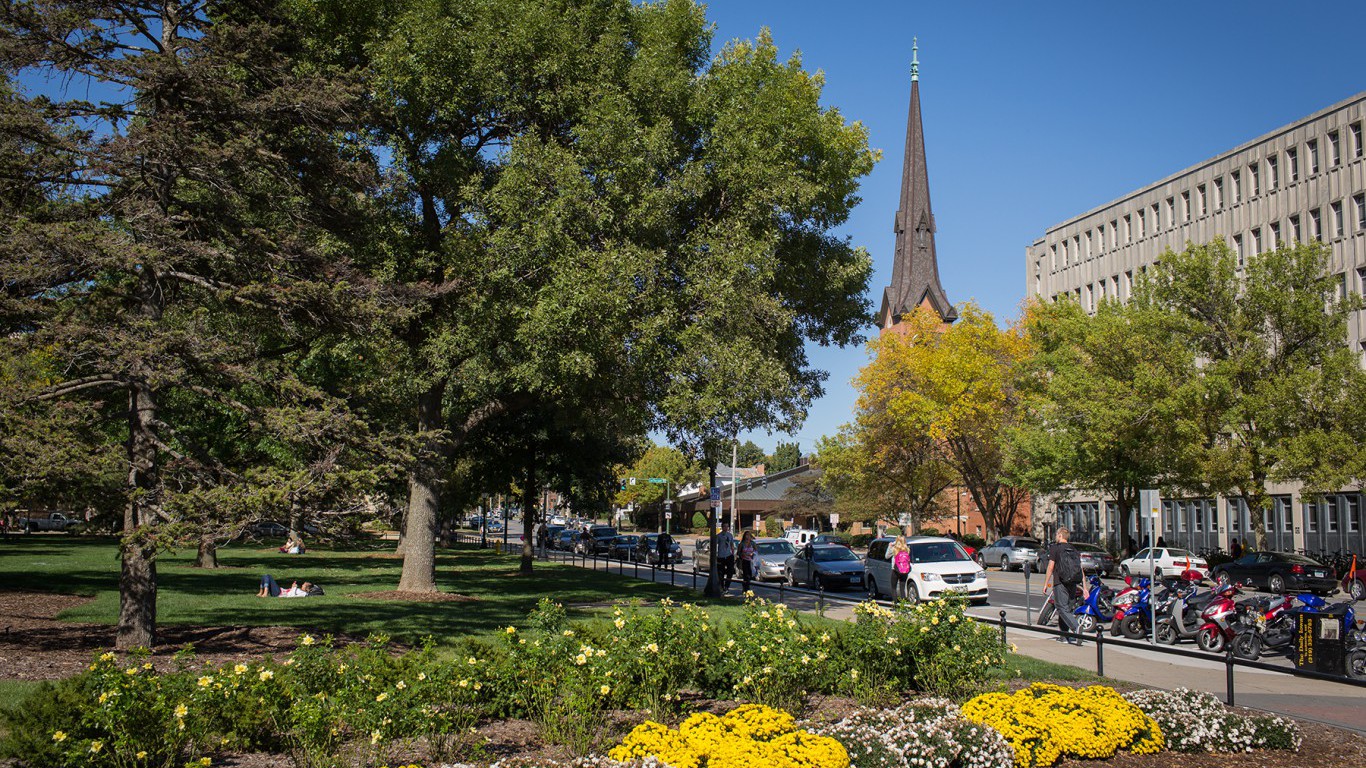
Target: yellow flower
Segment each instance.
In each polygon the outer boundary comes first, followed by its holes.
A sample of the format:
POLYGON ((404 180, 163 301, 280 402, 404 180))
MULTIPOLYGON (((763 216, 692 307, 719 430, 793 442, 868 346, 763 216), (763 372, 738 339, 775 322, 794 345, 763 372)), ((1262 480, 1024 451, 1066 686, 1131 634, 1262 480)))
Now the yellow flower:
POLYGON ((199 687, 207 687, 212 684, 213 681, 211 677, 207 676, 202 676, 198 678, 197 683, 199 687))
POLYGON ((202 766, 210 766, 212 761, 208 756, 200 758, 199 763, 202 766))
POLYGON ((54 732, 52 737, 53 741, 59 743, 65 741, 67 737, 66 733, 60 730, 54 732))
POLYGON ((142 668, 145 670, 149 670, 153 669, 153 665, 149 662, 142 664, 142 668))
POLYGON ((575 633, 571 630, 566 629, 562 632, 562 636, 567 637, 572 637, 575 633))
POLYGON ((385 701, 388 697, 388 692, 383 692, 376 696, 375 701, 377 702, 381 702, 385 701))
POLYGON ((621 629, 624 627, 625 623, 620 617, 614 620, 614 624, 617 629, 621 629))
POLYGON ((407 686, 405 681, 400 680, 396 685, 396 689, 401 690, 406 689, 407 686))
POLYGON ((126 675, 130 675, 130 676, 138 674, 138 669, 135 667, 130 667, 124 670, 126 675))
POLYGON ((462 688, 468 687, 469 683, 469 679, 461 679, 457 685, 462 688))
POLYGON ((145 750, 135 753, 135 759, 141 760, 146 758, 147 752, 145 750))
POLYGON ((99 740, 95 740, 91 742, 89 750, 92 753, 96 753, 100 752, 103 746, 103 742, 99 740))
POLYGON ((514 626, 508 626, 505 631, 509 635, 515 634, 517 630, 514 626))
POLYGON ((259 675, 259 679, 264 682, 269 680, 273 678, 273 672, 269 670, 262 670, 259 675))
POLYGON ((179 703, 174 710, 174 716, 177 718, 183 718, 187 716, 188 712, 188 707, 183 703, 179 703))
POLYGON ((115 654, 111 652, 106 652, 100 656, 99 659, 101 661, 107 662, 115 660, 115 654))
POLYGON ((234 666, 234 673, 239 675, 243 674, 247 672, 248 668, 245 664, 239 663, 234 666))
POLYGON ((418 676, 419 681, 425 681, 427 678, 425 672, 420 672, 418 676))
POLYGON ((467 660, 467 664, 470 665, 475 665, 478 663, 476 658, 474 657, 469 657, 467 660))
POLYGON ((315 640, 310 634, 305 634, 300 637, 299 644, 303 646, 310 646, 314 644, 315 640))
POLYGON ((609 694, 611 690, 610 686, 604 684, 600 688, 600 695, 605 696, 609 694))
POLYGON ((575 657, 575 661, 576 665, 585 665, 587 660, 584 654, 580 653, 575 657))

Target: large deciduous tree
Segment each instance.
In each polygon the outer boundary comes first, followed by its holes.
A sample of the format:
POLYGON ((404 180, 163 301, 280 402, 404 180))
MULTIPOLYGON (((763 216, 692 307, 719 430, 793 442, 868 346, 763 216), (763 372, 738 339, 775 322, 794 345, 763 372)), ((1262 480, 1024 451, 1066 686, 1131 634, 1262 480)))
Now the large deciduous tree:
POLYGON ((878 450, 897 438, 913 446, 927 440, 940 445, 959 482, 967 489, 983 516, 989 537, 1011 531, 1016 515, 1028 499, 1028 490, 1010 482, 1004 473, 1006 433, 1019 418, 1019 394, 1017 388, 1019 364, 1028 355, 1028 344, 1020 328, 1000 329, 991 316, 970 303, 961 307, 959 320, 946 328, 933 310, 923 306, 904 317, 898 332, 885 334, 870 345, 873 358, 855 380, 860 392, 859 413, 877 414, 884 424, 875 444, 878 450))
POLYGON ((1313 475, 1334 460, 1333 454, 1315 457, 1312 448, 1342 445, 1342 425, 1333 420, 1350 408, 1349 395, 1363 391, 1358 357, 1346 344, 1347 319, 1361 306, 1360 296, 1345 292, 1338 276, 1328 273, 1330 249, 1321 243, 1291 245, 1248 256, 1243 267, 1222 238, 1205 245, 1192 245, 1180 253, 1166 252, 1135 295, 1137 303, 1168 314, 1171 331, 1199 359, 1200 402, 1205 431, 1198 458, 1200 475, 1214 490, 1246 502, 1259 549, 1266 546, 1265 514, 1271 503, 1266 483, 1296 479, 1301 474, 1313 475))
MULTIPOLYGON (((119 647, 151 646, 155 639, 157 549, 168 541, 166 524, 211 489, 255 487, 248 467, 261 459, 263 441, 275 441, 302 456, 332 440, 330 424, 303 415, 331 398, 293 373, 290 359, 320 328, 365 317, 342 244, 365 164, 350 160, 337 144, 356 96, 340 71, 306 62, 291 23, 271 1, 159 2, 11 2, 0 5, 0 66, 9 78, 0 115, 0 143, 19 154, 6 158, 0 245, 4 358, 24 375, 5 379, 2 420, 19 425, 29 445, 5 444, 9 458, 43 456, 45 441, 99 440, 71 417, 89 418, 118 449, 123 474, 119 647), (199 427, 208 414, 231 414, 235 432, 205 441, 199 427)), ((68 453, 100 463, 110 459, 109 445, 99 445, 92 457, 83 448, 68 453)))
POLYGON ((1203 434, 1198 416, 1199 401, 1193 354, 1172 332, 1166 316, 1148 307, 1103 300, 1091 317, 1073 301, 1036 303, 1026 307, 1023 323, 1034 353, 1025 361, 1022 386, 1024 412, 1010 433, 1008 474, 1017 484, 1047 495, 1071 491, 1095 491, 1119 504, 1119 547, 1142 488, 1194 487, 1193 452, 1203 434))

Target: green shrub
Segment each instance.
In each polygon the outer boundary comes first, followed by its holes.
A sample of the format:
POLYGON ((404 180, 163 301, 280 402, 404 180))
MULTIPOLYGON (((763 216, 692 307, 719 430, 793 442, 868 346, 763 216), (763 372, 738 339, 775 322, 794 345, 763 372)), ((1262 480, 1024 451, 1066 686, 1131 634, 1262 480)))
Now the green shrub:
POLYGON ((987 543, 983 537, 973 534, 963 534, 959 539, 964 545, 971 547, 975 550, 979 550, 985 547, 987 543))
POLYGON ((775 538, 782 536, 783 530, 781 519, 776 515, 770 515, 764 519, 764 533, 766 537, 775 538))
POLYGON ((889 526, 885 531, 884 535, 889 536, 898 536, 902 534, 901 528, 897 526, 889 526))
POLYGON ((692 528, 694 533, 707 533, 708 522, 708 518, 706 514, 700 511, 693 514, 692 521, 692 528))
POLYGON ((781 708, 791 708, 800 704, 807 693, 832 690, 831 669, 836 640, 830 633, 813 631, 784 605, 771 603, 761 598, 749 598, 744 607, 744 618, 737 624, 728 625, 726 641, 721 645, 718 671, 722 674, 720 695, 781 708))

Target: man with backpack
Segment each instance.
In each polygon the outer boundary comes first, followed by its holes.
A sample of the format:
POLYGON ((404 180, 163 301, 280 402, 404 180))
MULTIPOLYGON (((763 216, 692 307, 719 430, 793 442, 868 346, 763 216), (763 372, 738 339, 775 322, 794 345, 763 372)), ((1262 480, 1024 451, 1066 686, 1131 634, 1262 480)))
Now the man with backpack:
POLYGON ((1075 615, 1074 593, 1080 586, 1081 598, 1084 602, 1089 596, 1089 586, 1084 577, 1078 550, 1069 542, 1070 530, 1061 526, 1057 531, 1054 543, 1049 547, 1047 555, 1048 563, 1045 575, 1043 592, 1047 595, 1051 585, 1053 598, 1059 618, 1060 637, 1058 642, 1066 642, 1081 646, 1083 639, 1078 632, 1078 621, 1075 615))

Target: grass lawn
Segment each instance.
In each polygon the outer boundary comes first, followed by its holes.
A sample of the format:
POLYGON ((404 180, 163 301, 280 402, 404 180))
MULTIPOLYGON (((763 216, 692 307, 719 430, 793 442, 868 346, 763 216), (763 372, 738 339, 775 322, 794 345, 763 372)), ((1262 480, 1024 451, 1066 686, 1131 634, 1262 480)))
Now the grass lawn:
POLYGON ((1074 682, 1078 683, 1114 685, 1116 681, 1098 676, 1092 672, 1080 667, 1050 662, 1019 654, 1007 652, 1004 665, 1001 669, 993 670, 990 675, 994 679, 1008 680, 1013 679, 1022 679, 1026 681, 1045 680, 1055 682, 1074 682))
MULTIPOLYGON (((438 588, 470 597, 475 601, 427 603, 354 598, 353 593, 393 590, 398 584, 402 561, 391 553, 392 543, 380 549, 311 550, 305 555, 287 556, 270 549, 229 545, 219 551, 220 570, 194 569, 194 551, 165 552, 158 559, 158 622, 162 625, 248 626, 298 626, 319 631, 360 635, 381 631, 402 642, 415 642, 430 634, 440 645, 523 621, 542 596, 549 596, 571 608, 571 616, 586 617, 595 611, 590 606, 631 598, 654 600, 661 597, 702 602, 689 590, 558 564, 537 562, 531 578, 517 574, 517 557, 476 549, 441 550, 437 557, 438 588), (326 596, 301 599, 264 599, 255 597, 261 574, 269 573, 282 582, 309 580, 324 586, 326 596)), ((118 616, 118 564, 116 544, 109 538, 58 536, 13 537, 0 544, 0 583, 9 589, 93 596, 94 601, 61 614, 63 620, 115 624, 118 616)))

